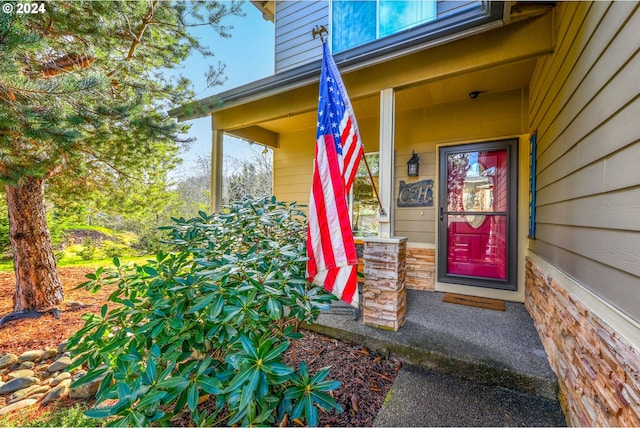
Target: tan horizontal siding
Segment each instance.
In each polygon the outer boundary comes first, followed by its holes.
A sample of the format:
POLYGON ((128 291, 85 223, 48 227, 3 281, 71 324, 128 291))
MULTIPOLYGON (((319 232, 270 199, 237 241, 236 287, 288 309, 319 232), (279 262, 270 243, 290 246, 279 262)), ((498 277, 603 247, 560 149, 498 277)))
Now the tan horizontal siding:
POLYGON ((628 189, 582 198, 569 200, 538 206, 536 214, 537 221, 541 223, 559 225, 569 225, 610 229, 629 230, 640 232, 640 186, 628 189))
MULTIPOLYGON (((540 126, 539 138, 540 142, 538 156, 544 164, 556 159, 578 142, 598 124, 605 120, 630 101, 629 94, 637 93, 631 88, 619 98, 610 93, 620 87, 624 88, 633 82, 626 78, 638 66, 624 67, 625 63, 633 56, 640 39, 640 16, 636 15, 618 34, 615 30, 625 23, 618 10, 607 9, 610 19, 591 16, 587 23, 596 22, 600 24, 589 34, 595 24, 591 24, 588 29, 581 29, 570 37, 584 43, 590 42, 585 46, 579 45, 573 47, 583 52, 577 60, 572 55, 566 54, 562 56, 558 53, 559 59, 550 64, 551 68, 561 67, 548 77, 550 85, 547 96, 540 105, 534 119, 540 126), (561 135, 566 139, 560 144, 553 144, 561 135), (575 61, 575 65, 568 66, 575 61)), ((601 11, 604 5, 596 4, 591 12, 601 11)), ((620 7, 628 8, 630 3, 626 3, 620 7)), ((581 3, 580 8, 589 8, 581 3)))
POLYGON ((623 271, 580 256, 556 246, 549 244, 542 240, 535 240, 533 247, 534 252, 541 255, 546 259, 551 261, 555 266, 561 266, 562 270, 579 282, 588 286, 591 291, 603 299, 616 306, 634 319, 640 319, 640 306, 637 299, 640 294, 640 281, 638 277, 623 271))
MULTIPOLYGON (((572 148, 579 144, 583 139, 600 126, 608 126, 606 122, 634 99, 640 91, 640 81, 637 77, 640 73, 640 55, 634 55, 630 60, 615 73, 609 81, 604 82, 600 79, 593 81, 585 79, 586 88, 582 93, 576 91, 576 96, 568 106, 560 112, 548 132, 546 137, 555 140, 562 139, 556 144, 538 155, 541 163, 550 167, 555 160, 559 159, 572 148), (591 94, 585 94, 584 91, 596 91, 593 87, 603 84, 600 91, 590 99, 591 94)), ((583 165, 595 159, 579 159, 583 165)), ((612 133, 617 134, 619 130, 610 128, 608 134, 612 133)), ((637 31, 638 35, 636 42, 640 47, 640 31, 637 31)), ((605 74, 599 66, 594 72, 605 74)), ((637 24, 640 29, 640 13, 637 24)), ((543 142, 546 135, 540 135, 543 142)))
POLYGON ((638 2, 559 2, 555 9, 557 37, 554 53, 540 61, 532 79, 529 110, 530 128, 538 131, 537 206, 536 240, 530 241, 530 249, 575 278, 593 292, 640 320, 640 200, 640 78, 640 11, 638 2))
POLYGON ((585 167, 574 171, 568 170, 563 178, 538 189, 537 194, 538 202, 541 206, 550 203, 613 191, 633 186, 637 186, 640 182, 640 169, 637 164, 640 159, 640 142, 634 142, 623 149, 619 150, 604 158, 585 167))
POLYGON ((418 232, 401 229, 396 229, 395 234, 397 236, 401 236, 407 238, 409 242, 422 243, 435 243, 435 234, 426 232, 418 232))
POLYGON ((433 225, 435 218, 435 207, 431 206, 432 207, 406 208, 396 208, 395 217, 397 221, 409 221, 418 223, 421 222, 428 222, 433 224, 429 227, 434 231, 436 227, 433 225))
MULTIPOLYGON (((571 34, 577 31, 575 27, 583 24, 585 16, 591 6, 585 2, 588 6, 581 9, 582 18, 575 20, 574 19, 578 9, 578 3, 569 3, 562 8, 556 8, 556 22, 566 26, 572 24, 574 28, 563 31, 557 28, 560 33, 557 37, 556 48, 554 55, 548 58, 536 79, 531 86, 537 89, 531 93, 531 107, 530 117, 536 117, 545 113, 543 102, 551 103, 558 94, 557 88, 558 84, 566 82, 566 74, 571 70, 570 68, 564 71, 560 70, 563 62, 567 57, 567 52, 572 45, 571 34), (564 75, 555 75, 554 72, 558 73, 563 71, 564 75)), ((582 52, 583 49, 576 48, 574 52, 582 52)), ((582 38, 583 44, 586 43, 587 39, 582 38)), ((594 26, 599 22, 595 20, 594 26)))
POLYGON ((538 174, 538 187, 544 187, 556 181, 577 168, 589 165, 608 156, 612 151, 616 151, 635 143, 640 135, 640 121, 638 121, 638 115, 640 111, 640 97, 626 105, 598 127, 558 159, 538 174), (617 138, 611 139, 612 132, 617 138), (601 144, 606 140, 609 144, 601 144))
POLYGON ((637 251, 640 247, 640 233, 630 233, 626 231, 597 228, 566 226, 549 224, 541 230, 537 237, 550 245, 556 246, 572 253, 605 265, 613 267, 631 274, 640 277, 640 259, 637 255, 637 251))
POLYGON ((274 194, 279 200, 294 201, 308 205, 311 185, 313 162, 315 151, 315 143, 313 139, 315 135, 315 129, 309 128, 287 133, 280 133, 279 138, 279 148, 274 151, 274 171, 273 175, 274 185, 274 194))

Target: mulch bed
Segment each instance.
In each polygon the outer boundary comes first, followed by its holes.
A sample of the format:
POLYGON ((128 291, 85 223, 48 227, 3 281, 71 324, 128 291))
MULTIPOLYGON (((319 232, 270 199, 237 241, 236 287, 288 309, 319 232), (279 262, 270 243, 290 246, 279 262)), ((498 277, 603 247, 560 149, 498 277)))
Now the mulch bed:
MULTIPOLYGON (((341 381, 343 385, 334 392, 334 398, 344 407, 344 412, 339 414, 320 411, 319 426, 371 426, 400 368, 400 363, 392 358, 388 360, 379 355, 357 344, 343 342, 313 332, 303 331, 305 337, 294 342, 285 357, 284 362, 294 367, 298 367, 301 361, 305 361, 311 374, 326 366, 333 366, 328 378, 341 381)), ((0 354, 13 353, 18 355, 28 350, 56 346, 84 325, 81 315, 88 312, 99 313, 101 307, 112 290, 104 287, 99 293, 93 294, 84 290, 73 290, 76 285, 86 280, 85 275, 96 269, 76 268, 60 268, 59 272, 64 288, 65 301, 60 305, 61 315, 59 320, 48 314, 36 319, 26 319, 9 322, 0 328, 0 354), (81 302, 85 307, 80 310, 74 310, 66 303, 81 302)), ((12 311, 12 297, 15 287, 15 278, 13 272, 0 272, 0 296, 4 296, 0 301, 0 318, 12 311)), ((189 426, 190 418, 185 414, 182 419, 174 421, 176 425, 189 426)), ((213 405, 213 399, 200 404, 204 407, 213 405)), ((288 421, 291 426, 298 425, 297 421, 288 421)))

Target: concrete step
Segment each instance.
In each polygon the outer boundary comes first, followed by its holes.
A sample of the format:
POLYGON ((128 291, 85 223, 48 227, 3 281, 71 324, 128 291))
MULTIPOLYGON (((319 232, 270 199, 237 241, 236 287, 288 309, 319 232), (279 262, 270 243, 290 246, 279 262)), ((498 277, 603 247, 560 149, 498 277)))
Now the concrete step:
POLYGON ((532 321, 522 304, 508 302, 505 313, 441 302, 442 293, 409 291, 407 297, 407 322, 398 332, 387 331, 363 325, 360 320, 354 320, 349 313, 323 313, 315 323, 303 327, 338 339, 352 341, 387 355, 393 355, 406 364, 492 386, 497 386, 557 401, 558 381, 548 363, 547 358, 532 321))

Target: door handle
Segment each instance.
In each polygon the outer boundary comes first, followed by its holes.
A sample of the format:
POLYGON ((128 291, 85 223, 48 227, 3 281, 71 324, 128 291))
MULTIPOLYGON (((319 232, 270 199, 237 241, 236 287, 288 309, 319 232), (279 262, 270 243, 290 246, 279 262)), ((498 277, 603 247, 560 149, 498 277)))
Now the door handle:
POLYGON ((440 221, 442 221, 444 217, 444 208, 442 207, 440 207, 440 221))

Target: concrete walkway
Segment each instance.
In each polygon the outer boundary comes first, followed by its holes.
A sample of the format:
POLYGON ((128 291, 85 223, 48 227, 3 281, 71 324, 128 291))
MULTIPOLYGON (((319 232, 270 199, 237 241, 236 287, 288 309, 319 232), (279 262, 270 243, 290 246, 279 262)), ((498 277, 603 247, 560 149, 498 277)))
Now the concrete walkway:
POLYGON ((443 294, 438 292, 420 292, 408 290, 407 295, 407 323, 397 332, 390 332, 362 325, 361 319, 353 320, 348 309, 340 303, 336 304, 330 313, 322 314, 317 323, 306 328, 344 340, 349 340, 393 356, 403 361, 404 366, 392 388, 389 402, 384 406, 374 424, 380 426, 557 426, 566 424, 557 401, 557 380, 549 365, 531 318, 522 304, 506 302, 506 311, 496 311, 442 302, 443 294))
POLYGON ((487 386, 475 382, 463 380, 453 375, 447 375, 428 371, 412 366, 404 366, 396 379, 390 393, 390 400, 384 405, 374 421, 374 426, 384 427, 465 426, 513 427, 518 426, 538 427, 545 426, 565 426, 565 419, 557 401, 550 400, 495 386, 487 386))

